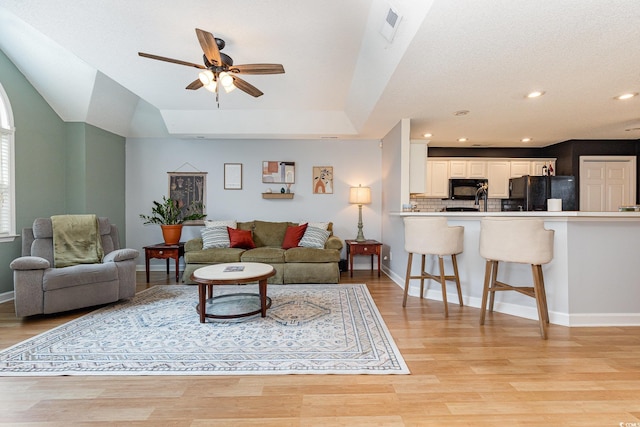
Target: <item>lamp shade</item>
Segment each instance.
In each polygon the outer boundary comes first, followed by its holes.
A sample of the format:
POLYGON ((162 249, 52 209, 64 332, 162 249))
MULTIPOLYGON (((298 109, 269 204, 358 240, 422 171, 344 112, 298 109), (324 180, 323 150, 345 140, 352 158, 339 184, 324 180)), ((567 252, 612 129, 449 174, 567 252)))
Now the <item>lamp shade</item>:
POLYGON ((350 190, 349 203, 362 205, 363 204, 371 204, 371 191, 370 187, 365 187, 359 186, 357 187, 351 187, 350 190))

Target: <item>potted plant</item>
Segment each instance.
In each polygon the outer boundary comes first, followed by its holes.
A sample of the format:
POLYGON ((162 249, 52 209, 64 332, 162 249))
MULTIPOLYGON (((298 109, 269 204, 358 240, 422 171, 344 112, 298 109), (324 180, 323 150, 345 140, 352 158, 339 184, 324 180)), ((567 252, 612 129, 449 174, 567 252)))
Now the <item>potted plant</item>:
POLYGON ((162 202, 153 201, 152 213, 149 215, 140 214, 140 218, 145 222, 142 224, 157 224, 161 226, 165 244, 177 244, 180 240, 183 224, 186 221, 200 220, 206 217, 206 214, 201 213, 204 207, 201 202, 194 202, 185 208, 180 206, 179 201, 163 196, 162 202))

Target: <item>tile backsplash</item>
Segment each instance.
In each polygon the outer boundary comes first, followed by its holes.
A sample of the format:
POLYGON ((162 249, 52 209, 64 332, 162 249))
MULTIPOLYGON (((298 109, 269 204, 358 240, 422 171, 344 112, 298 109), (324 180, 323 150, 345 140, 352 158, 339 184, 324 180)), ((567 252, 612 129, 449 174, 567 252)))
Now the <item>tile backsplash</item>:
MULTIPOLYGON (((426 212, 435 212, 442 211, 447 207, 474 207, 474 200, 456 200, 428 198, 415 197, 411 197, 410 201, 412 205, 415 205, 417 211, 426 212)), ((489 198, 487 206, 487 211, 492 212, 497 212, 501 211, 501 199, 495 199, 489 198)), ((482 201, 480 205, 480 210, 484 210, 484 204, 482 201)))

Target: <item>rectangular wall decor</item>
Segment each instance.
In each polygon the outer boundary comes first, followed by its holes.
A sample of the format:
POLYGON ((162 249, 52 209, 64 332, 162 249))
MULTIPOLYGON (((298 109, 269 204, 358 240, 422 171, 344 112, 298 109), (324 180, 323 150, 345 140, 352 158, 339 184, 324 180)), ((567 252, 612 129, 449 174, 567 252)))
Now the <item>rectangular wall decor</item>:
POLYGON ((333 166, 314 166, 312 171, 313 181, 313 194, 333 194, 333 166))
POLYGON ((207 172, 201 172, 195 173, 187 172, 168 172, 169 184, 169 197, 177 202, 184 214, 191 204, 195 202, 201 202, 203 206, 197 211, 201 213, 206 213, 206 180, 207 172))
POLYGON ((262 166, 262 183, 295 183, 295 162, 275 161, 263 161, 262 166))
POLYGON ((242 163, 224 163, 224 190, 238 190, 242 189, 242 163))

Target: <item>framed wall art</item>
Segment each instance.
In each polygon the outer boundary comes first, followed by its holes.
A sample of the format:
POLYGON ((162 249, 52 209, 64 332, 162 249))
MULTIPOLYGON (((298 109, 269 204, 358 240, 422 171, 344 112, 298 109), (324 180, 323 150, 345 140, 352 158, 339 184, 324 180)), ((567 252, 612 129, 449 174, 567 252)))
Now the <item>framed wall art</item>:
POLYGON ((177 201, 180 208, 184 214, 192 203, 202 203, 201 207, 196 211, 204 214, 206 206, 206 172, 168 172, 169 184, 169 197, 177 201))
POLYGON ((313 180, 313 194, 333 194, 333 166, 313 166, 312 172, 313 180))
POLYGON ((295 183, 295 162, 277 161, 263 161, 262 166, 262 183, 280 183, 291 184, 295 183))
POLYGON ((224 190, 242 190, 242 163, 224 163, 224 190))

